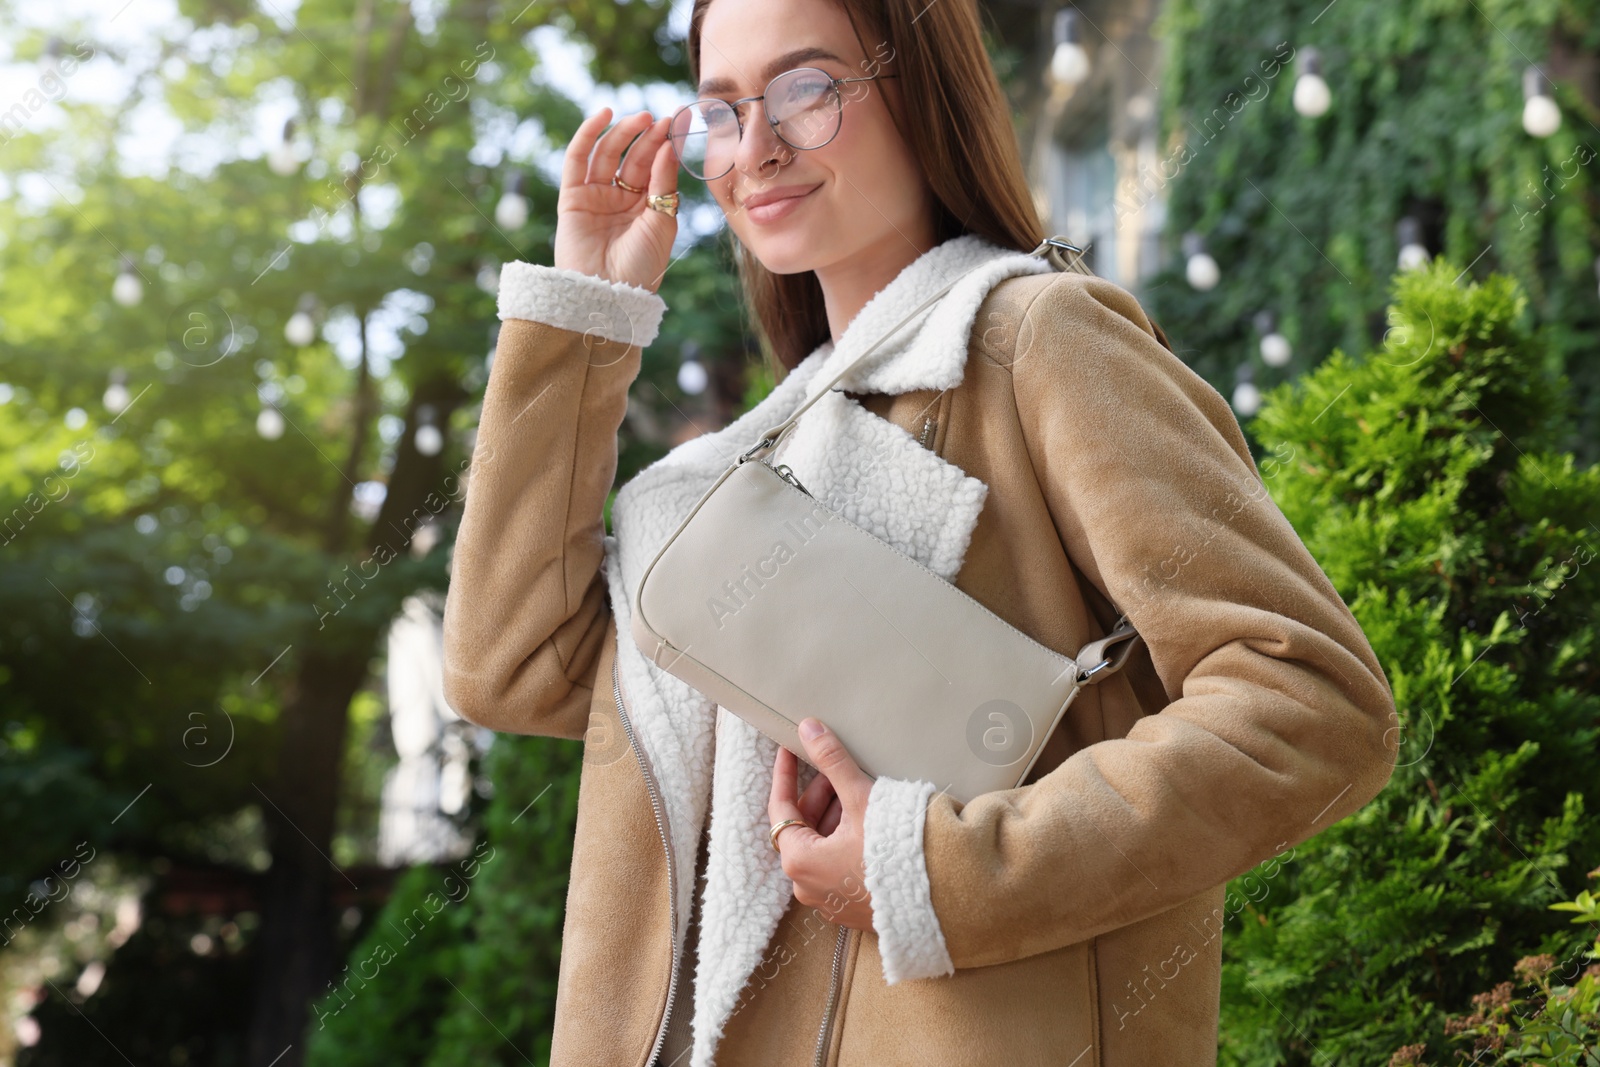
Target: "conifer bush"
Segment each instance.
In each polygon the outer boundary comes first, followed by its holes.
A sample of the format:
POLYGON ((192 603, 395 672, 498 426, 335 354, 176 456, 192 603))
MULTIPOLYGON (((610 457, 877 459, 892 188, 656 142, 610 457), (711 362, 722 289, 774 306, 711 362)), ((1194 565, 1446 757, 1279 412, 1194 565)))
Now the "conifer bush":
POLYGON ((1572 899, 1600 852, 1595 744, 1600 718, 1595 616, 1600 472, 1557 450, 1572 416, 1565 377, 1546 369, 1545 339, 1530 323, 1520 285, 1502 274, 1463 283, 1460 265, 1441 258, 1392 280, 1388 330, 1380 347, 1360 359, 1337 350, 1312 373, 1271 390, 1248 428, 1265 452, 1258 466, 1268 489, 1362 624, 1396 693, 1398 765, 1387 789, 1361 811, 1229 885, 1220 1062, 1227 1064, 1385 1064, 1404 1047, 1448 1048, 1446 1023, 1528 956, 1551 956, 1550 979, 1575 982, 1598 928, 1565 926, 1550 904, 1572 899))

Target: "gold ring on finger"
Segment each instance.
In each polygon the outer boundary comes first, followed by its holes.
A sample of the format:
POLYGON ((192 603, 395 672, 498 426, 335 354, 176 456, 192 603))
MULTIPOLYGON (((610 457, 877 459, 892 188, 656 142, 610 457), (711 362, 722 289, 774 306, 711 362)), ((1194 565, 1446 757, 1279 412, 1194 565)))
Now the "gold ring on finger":
POLYGON ((774 850, 781 855, 781 850, 777 843, 777 835, 782 829, 792 825, 810 826, 802 819, 792 818, 784 820, 773 826, 769 832, 769 842, 774 850))
POLYGON ((658 194, 647 196, 647 204, 654 209, 675 217, 678 207, 679 195, 676 191, 668 194, 658 194))
POLYGON ((646 191, 641 188, 635 187, 621 179, 620 176, 613 176, 612 185, 618 186, 630 192, 637 193, 646 191))

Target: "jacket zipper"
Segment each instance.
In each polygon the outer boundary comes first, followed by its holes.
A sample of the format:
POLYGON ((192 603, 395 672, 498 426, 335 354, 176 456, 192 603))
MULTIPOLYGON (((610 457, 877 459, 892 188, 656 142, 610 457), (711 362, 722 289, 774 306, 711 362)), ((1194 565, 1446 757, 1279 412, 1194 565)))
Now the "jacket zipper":
POLYGON ((645 1067, 653 1067, 664 1043, 674 1002, 675 989, 679 971, 679 948, 677 936, 677 912, 676 873, 671 840, 668 831, 664 808, 654 776, 642 751, 639 747, 622 699, 618 662, 614 657, 612 669, 613 696, 621 723, 628 738, 630 746, 643 773, 658 828, 667 858, 671 929, 670 934, 672 961, 666 1005, 658 1032, 645 1062, 645 1067))
POLYGON ((937 419, 931 416, 926 418, 921 432, 918 438, 919 443, 924 447, 931 447, 929 443, 932 439, 937 423, 937 419))
POLYGON ((814 1067, 823 1067, 830 1034, 832 1017, 836 1009, 844 957, 851 929, 841 925, 833 953, 831 985, 818 1035, 814 1059, 814 1067))

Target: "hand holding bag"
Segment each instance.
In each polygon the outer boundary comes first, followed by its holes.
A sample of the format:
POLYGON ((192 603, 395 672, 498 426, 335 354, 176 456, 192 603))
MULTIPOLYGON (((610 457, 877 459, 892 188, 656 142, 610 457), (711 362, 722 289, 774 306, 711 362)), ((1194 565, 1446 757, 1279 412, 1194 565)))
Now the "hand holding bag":
MULTIPOLYGON (((1110 633, 1068 657, 1033 640, 916 560, 843 518, 805 490, 791 470, 768 460, 805 410, 894 333, 955 286, 954 280, 916 308, 733 463, 702 497, 644 570, 633 605, 631 635, 647 657, 806 761, 796 723, 809 715, 825 722, 868 775, 930 780, 960 801, 1021 784, 1082 686, 1099 682, 1122 667, 1140 636, 1123 616, 1110 633), (732 574, 755 576, 734 614, 711 606, 732 574)), ((1083 270, 1080 250, 1058 238, 1047 238, 1035 251, 1059 270, 1083 270)))

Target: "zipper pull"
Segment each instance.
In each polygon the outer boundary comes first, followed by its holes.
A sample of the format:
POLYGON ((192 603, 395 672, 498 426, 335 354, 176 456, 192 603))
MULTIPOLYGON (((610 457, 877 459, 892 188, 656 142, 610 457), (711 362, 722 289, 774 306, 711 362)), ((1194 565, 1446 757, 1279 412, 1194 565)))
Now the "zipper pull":
POLYGON ((791 469, 787 464, 777 464, 772 469, 781 477, 790 483, 807 496, 812 496, 800 482, 791 469))

